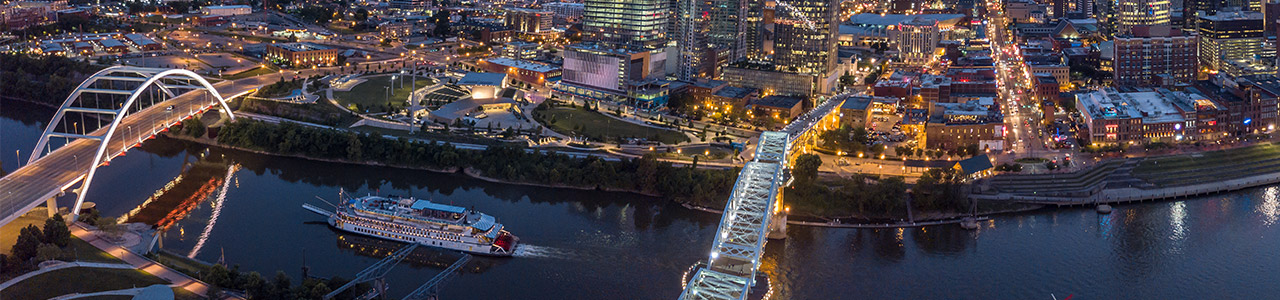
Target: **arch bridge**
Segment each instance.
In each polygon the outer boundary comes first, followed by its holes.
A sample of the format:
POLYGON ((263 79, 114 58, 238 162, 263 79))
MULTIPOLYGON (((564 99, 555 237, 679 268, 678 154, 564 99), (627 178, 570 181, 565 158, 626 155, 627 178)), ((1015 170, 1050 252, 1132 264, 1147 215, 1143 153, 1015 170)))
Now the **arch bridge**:
POLYGON ((74 89, 59 108, 43 133, 25 165, 0 179, 0 226, 7 223, 44 202, 52 208, 56 207, 55 199, 69 190, 76 193, 76 201, 72 209, 73 216, 78 213, 98 168, 109 164, 111 160, 177 123, 216 107, 229 119, 235 120, 226 100, 208 80, 188 70, 116 66, 104 69, 92 75, 74 89), (70 189, 78 183, 78 188, 70 189))
MULTIPOLYGON (((766 131, 760 135, 752 160, 744 165, 735 183, 711 246, 711 250, 705 266, 698 268, 687 282, 683 283, 684 289, 678 299, 746 299, 757 282, 757 273, 767 240, 785 238, 786 224, 786 210, 783 204, 782 188, 791 184, 790 168, 793 161, 801 154, 808 153, 818 141, 817 135, 830 128, 839 127, 839 108, 851 94, 841 94, 828 99, 790 123, 781 131, 766 131)), ((763 297, 767 299, 770 295, 766 292, 763 297)))

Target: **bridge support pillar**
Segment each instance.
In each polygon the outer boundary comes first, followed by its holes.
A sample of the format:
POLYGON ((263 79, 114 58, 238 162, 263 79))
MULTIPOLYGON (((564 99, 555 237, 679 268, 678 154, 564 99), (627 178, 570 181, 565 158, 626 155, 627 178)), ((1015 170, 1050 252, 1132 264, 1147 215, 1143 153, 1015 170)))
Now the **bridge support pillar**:
POLYGON ((57 201, 56 203, 57 198, 55 197, 50 197, 50 198, 46 200, 46 204, 48 217, 52 217, 58 212, 57 201))
POLYGON ((766 235, 768 239, 786 239, 787 237, 786 231, 787 227, 787 214, 783 212, 774 213, 770 220, 770 223, 768 227, 768 231, 766 235))

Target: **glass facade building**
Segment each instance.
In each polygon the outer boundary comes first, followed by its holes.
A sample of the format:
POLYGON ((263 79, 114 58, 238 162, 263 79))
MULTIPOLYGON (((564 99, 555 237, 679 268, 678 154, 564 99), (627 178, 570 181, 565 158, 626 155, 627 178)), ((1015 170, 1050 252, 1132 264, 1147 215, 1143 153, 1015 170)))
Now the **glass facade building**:
POLYGON ((669 2, 665 0, 584 0, 583 24, 585 41, 608 44, 618 48, 653 49, 661 47, 667 42, 667 25, 669 13, 669 2))

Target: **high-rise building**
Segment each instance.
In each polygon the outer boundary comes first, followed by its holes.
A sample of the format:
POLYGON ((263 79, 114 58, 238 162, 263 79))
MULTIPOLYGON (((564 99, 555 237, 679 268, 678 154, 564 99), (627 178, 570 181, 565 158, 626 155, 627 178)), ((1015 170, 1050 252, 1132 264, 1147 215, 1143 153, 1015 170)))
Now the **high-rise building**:
MULTIPOLYGON (((1095 16, 1096 12, 1094 6, 1094 0, 1073 0, 1073 4, 1074 8, 1073 11, 1082 13, 1086 17, 1091 17, 1095 16)), ((1182 1, 1180 0, 1173 0, 1176 1, 1182 1)))
POLYGON ((506 25, 511 27, 515 30, 522 33, 539 33, 551 30, 553 13, 549 11, 518 8, 513 9, 508 9, 504 17, 504 21, 506 25))
POLYGON ((1171 7, 1170 0, 1118 0, 1116 9, 1117 15, 1117 20, 1116 32, 1120 34, 1126 33, 1132 26, 1151 25, 1168 25, 1170 22, 1170 11, 1171 7))
POLYGON ((1165 25, 1158 26, 1134 26, 1128 34, 1117 35, 1114 40, 1114 85, 1120 87, 1143 87, 1168 86, 1179 83, 1187 83, 1196 78, 1197 54, 1196 36, 1178 29, 1165 25))
POLYGON ((725 59, 717 59, 723 53, 730 62, 745 57, 745 19, 747 2, 743 0, 683 0, 678 2, 677 13, 678 37, 677 42, 681 58, 677 76, 683 80, 691 80, 695 77, 713 77, 718 66, 725 59))
POLYGON ((644 96, 649 94, 648 85, 665 74, 665 68, 667 52, 659 49, 649 50, 620 49, 607 45, 586 43, 565 46, 562 76, 561 83, 555 86, 555 93, 570 97, 579 97, 593 100, 623 102, 646 108, 656 108, 661 105, 653 100, 665 101, 665 94, 660 99, 644 96))
POLYGON ((938 27, 938 21, 917 17, 898 24, 898 30, 891 32, 891 40, 896 46, 900 56, 901 61, 909 65, 925 65, 933 61, 935 51, 941 39, 941 34, 938 27))
POLYGON ((1068 7, 1070 3, 1075 0, 1052 0, 1052 8, 1053 18, 1058 19, 1066 19, 1066 15, 1068 11, 1068 7))
POLYGON ((1184 16, 1190 20, 1195 20, 1195 16, 1202 10, 1206 15, 1212 15, 1216 14, 1220 11, 1227 10, 1231 8, 1240 8, 1241 10, 1263 12, 1264 2, 1269 0, 1184 0, 1183 5, 1184 16))
POLYGON ((1198 49, 1198 58, 1201 66, 1211 70, 1221 70, 1227 61, 1243 59, 1263 54, 1263 44, 1265 40, 1262 14, 1258 12, 1231 9, 1220 11, 1214 15, 1198 15, 1199 32, 1198 49))
POLYGON ((780 71, 819 76, 828 76, 836 64, 837 52, 836 18, 839 0, 786 0, 778 1, 774 23, 775 29, 773 62, 780 71))
POLYGON ((736 60, 745 56, 746 17, 748 6, 748 0, 711 0, 709 9, 708 20, 709 21, 707 42, 716 47, 724 47, 730 50, 730 60, 736 60))
POLYGON ((580 3, 558 2, 551 3, 542 4, 542 9, 548 10, 552 12, 555 19, 570 22, 575 22, 583 17, 584 9, 584 4, 580 3))
POLYGON ((584 35, 584 41, 602 43, 617 48, 654 49, 661 47, 667 42, 668 0, 585 0, 584 5, 583 21, 584 35))
POLYGON ((678 37, 677 44, 679 51, 680 64, 676 73, 677 77, 683 80, 691 80, 695 77, 701 76, 700 70, 704 69, 704 54, 708 47, 707 37, 709 29, 709 13, 704 9, 708 7, 710 0, 682 0, 678 2, 676 22, 678 28, 676 37, 678 37))
POLYGON ((745 56, 750 59, 762 59, 766 54, 764 49, 765 39, 764 34, 765 18, 765 0, 746 0, 747 7, 744 22, 744 27, 745 33, 743 39, 744 40, 745 56))
POLYGON ((1277 36, 1277 22, 1280 22, 1280 0, 1266 0, 1263 6, 1264 22, 1264 35, 1269 36, 1277 36))

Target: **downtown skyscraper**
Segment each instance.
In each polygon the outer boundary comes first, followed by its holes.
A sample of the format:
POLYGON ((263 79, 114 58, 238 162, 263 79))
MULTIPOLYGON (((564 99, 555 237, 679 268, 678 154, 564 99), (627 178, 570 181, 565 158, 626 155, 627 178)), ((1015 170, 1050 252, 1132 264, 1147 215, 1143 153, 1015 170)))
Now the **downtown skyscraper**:
POLYGON ((779 71, 819 76, 828 76, 836 63, 837 53, 836 18, 839 0, 791 0, 789 1, 778 1, 774 22, 775 30, 773 63, 777 66, 779 71))
POLYGON ((662 47, 668 40, 666 25, 668 18, 668 1, 664 0, 586 0, 584 4, 583 21, 584 41, 606 44, 619 48, 646 49, 654 49, 662 47))
POLYGON ((1118 0, 1116 6, 1116 33, 1123 34, 1129 33, 1133 26, 1167 25, 1170 24, 1170 16, 1171 4, 1170 0, 1118 0))

